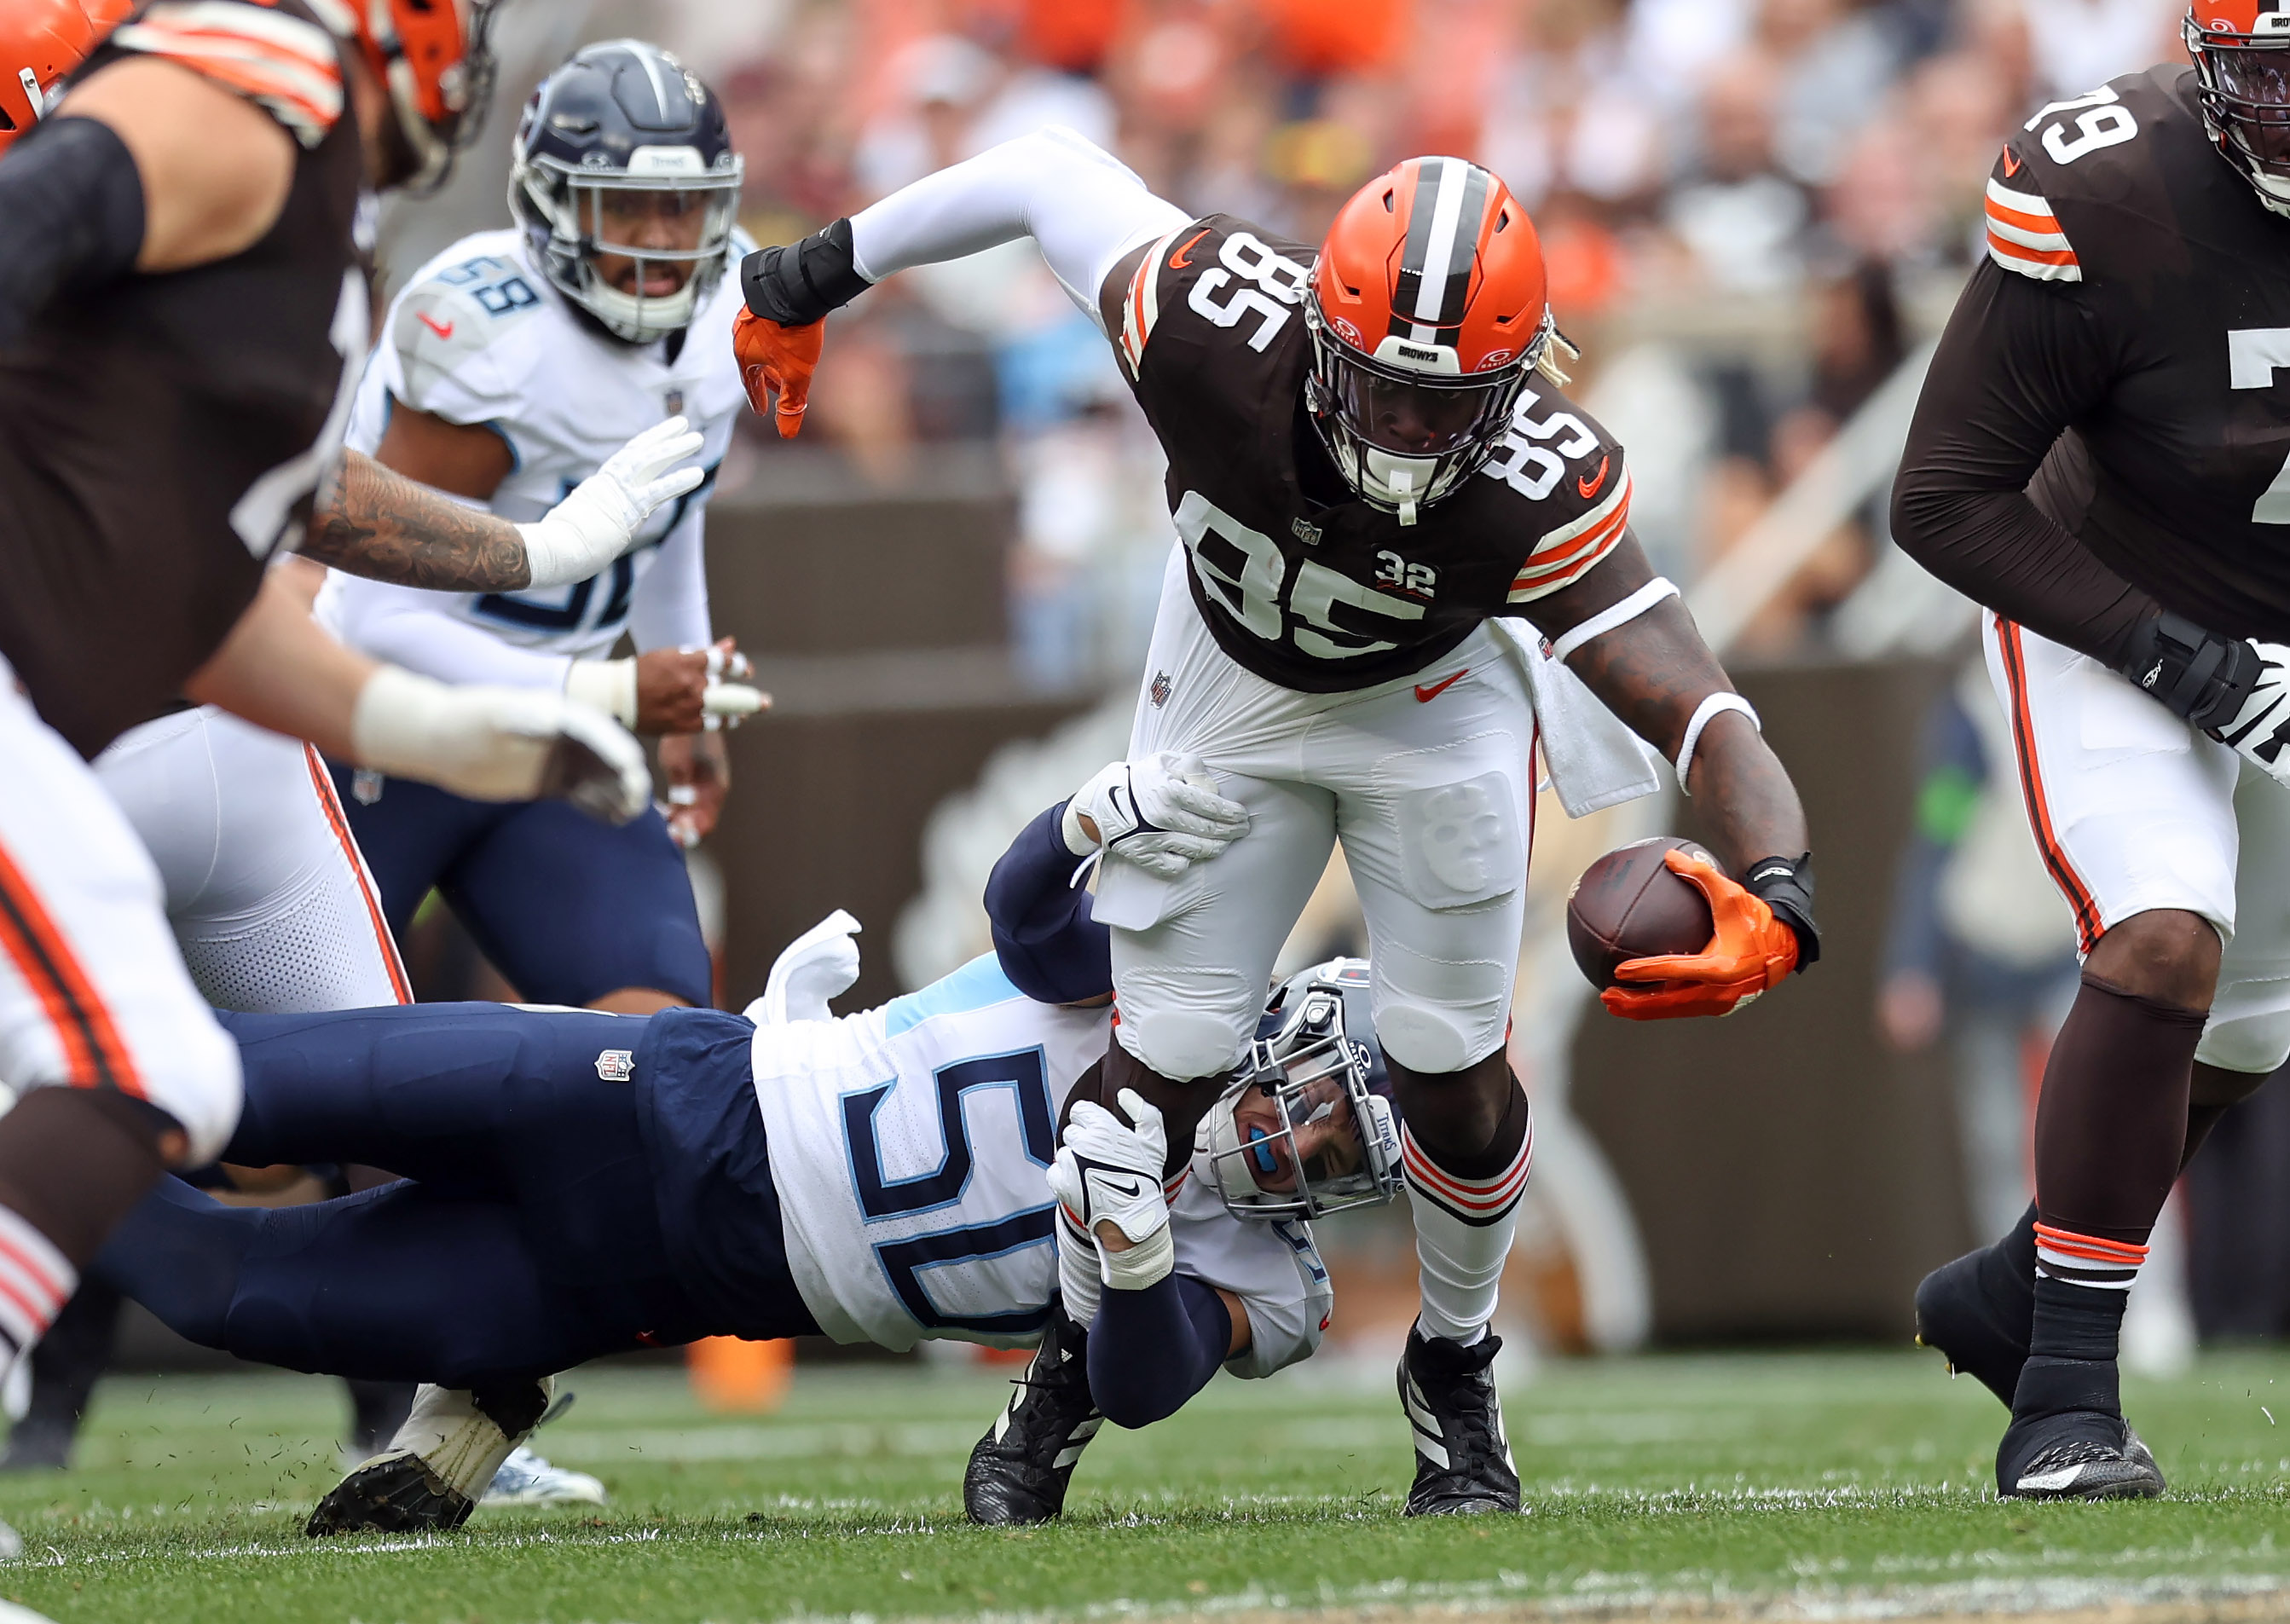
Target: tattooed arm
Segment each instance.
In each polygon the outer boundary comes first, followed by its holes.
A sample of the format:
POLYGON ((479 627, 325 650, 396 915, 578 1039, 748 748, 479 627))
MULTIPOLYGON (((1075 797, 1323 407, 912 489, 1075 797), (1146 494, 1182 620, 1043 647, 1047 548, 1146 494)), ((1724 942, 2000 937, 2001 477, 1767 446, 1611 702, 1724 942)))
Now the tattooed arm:
MULTIPOLYGON (((1637 732, 1674 762, 1696 708, 1709 695, 1734 686, 1678 598, 1672 596, 1573 652, 1566 662, 1600 700, 1637 732)), ((1709 821, 1718 854, 1737 875, 1758 859, 1808 851, 1807 827, 1801 804, 1786 771, 1746 716, 1730 710, 1710 718, 1696 742, 1686 788, 1709 821)), ((1553 638, 1632 594, 1654 577, 1634 536, 1627 535, 1608 556, 1580 581, 1531 605, 1532 620, 1553 638)))
POLYGON ((524 537, 516 524, 447 497, 355 451, 347 451, 317 491, 308 534, 299 550, 305 556, 353 574, 404 586, 457 592, 494 592, 524 589, 532 580, 524 537))

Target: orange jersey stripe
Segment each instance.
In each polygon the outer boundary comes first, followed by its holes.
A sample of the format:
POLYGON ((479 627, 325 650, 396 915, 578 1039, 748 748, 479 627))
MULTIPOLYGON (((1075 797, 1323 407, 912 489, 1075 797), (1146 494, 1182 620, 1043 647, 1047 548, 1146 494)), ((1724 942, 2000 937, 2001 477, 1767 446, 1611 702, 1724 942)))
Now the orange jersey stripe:
POLYGON ((1580 573, 1595 563, 1618 542, 1628 525, 1628 505, 1626 501, 1609 519, 1555 556, 1532 556, 1512 582, 1512 591, 1550 585, 1580 573))
POLYGON ((2027 232, 2044 235, 2056 235, 2061 233, 2061 228, 2055 216, 2048 214, 2040 215, 2021 212, 1999 204, 1992 196, 1985 202, 1985 212, 1990 219, 2027 232))
POLYGON ((2104 932, 2100 907, 2060 844, 2050 817, 2036 751, 2021 627, 1998 616, 1997 622, 1999 644, 2012 703, 2012 730, 2030 821, 2048 872, 2070 904, 2083 951, 2088 953, 2104 932))
POLYGON ((315 748, 305 744, 306 763, 319 804, 362 897, 397 1003, 407 1005, 414 1002, 399 954, 343 811, 330 778, 315 748))
POLYGON ((132 1060, 109 1014, 33 886, 4 846, 0 844, 0 946, 36 996, 64 1051, 68 1082, 75 1086, 112 1086, 140 1098, 144 1092, 132 1060))
POLYGON ((1988 244, 1991 250, 2011 257, 2036 263, 2055 266, 2079 266, 2079 260, 2072 249, 2058 250, 2036 249, 2002 237, 1992 230, 1987 233, 1988 244))

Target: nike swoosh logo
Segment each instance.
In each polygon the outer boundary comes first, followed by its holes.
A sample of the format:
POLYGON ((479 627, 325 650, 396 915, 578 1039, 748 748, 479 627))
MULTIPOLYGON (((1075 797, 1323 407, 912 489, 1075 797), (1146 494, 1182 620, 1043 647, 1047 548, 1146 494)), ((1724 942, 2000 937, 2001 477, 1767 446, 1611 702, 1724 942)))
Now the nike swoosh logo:
POLYGON ((1189 257, 1191 249, 1210 233, 1210 228, 1204 228, 1178 249, 1167 263, 1170 269, 1181 269, 1188 268, 1193 263, 1189 257))
POLYGON ((2022 166, 2011 149, 2007 145, 2002 151, 2002 165, 2006 178, 2014 177, 2022 166))
POLYGON ((425 312, 416 312, 417 319, 441 340, 450 340, 455 329, 455 324, 452 322, 440 324, 425 312))
POLYGON ((1609 455, 1603 458, 1595 476, 1587 480, 1578 476, 1577 486, 1580 495, 1585 500, 1591 499, 1603 486, 1608 475, 1611 459, 1609 455))
POLYGON ((1141 1197, 1148 1187, 1146 1180, 1140 1175, 1132 1175, 1120 1179, 1100 1172, 1096 1177, 1096 1181, 1102 1188, 1125 1200, 1134 1200, 1141 1197))
POLYGON ((1468 668, 1457 672, 1434 684, 1428 686, 1417 684, 1414 688, 1414 693, 1419 701, 1428 703, 1468 674, 1468 668))

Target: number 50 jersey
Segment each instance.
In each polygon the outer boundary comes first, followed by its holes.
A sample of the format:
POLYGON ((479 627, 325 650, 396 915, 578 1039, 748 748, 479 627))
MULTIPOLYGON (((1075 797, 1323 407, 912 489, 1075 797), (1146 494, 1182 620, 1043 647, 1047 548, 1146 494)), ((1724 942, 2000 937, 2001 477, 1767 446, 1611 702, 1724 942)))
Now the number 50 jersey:
MULTIPOLYGON (((792 1276, 821 1330, 841 1342, 869 1341, 902 1352, 924 1339, 954 1339, 1007 1347, 1036 1343, 1058 1287, 1054 1198, 1047 1183, 1062 1105, 1077 1080, 1105 1054, 1111 1010, 1044 1005, 1021 994, 989 954, 921 991, 847 1018, 758 1025, 749 1056, 792 1276)), ((1263 1376, 1309 1356, 1317 1346, 1333 1300, 1327 1276, 1305 1225, 1245 1222, 1229 1213, 1202 1176, 1190 1176, 1172 1206, 1176 1270, 1240 1296, 1249 1311, 1253 1345, 1227 1366, 1240 1376, 1263 1376)))
POLYGON ((1594 421, 1538 377, 1521 392, 1509 434, 1481 468, 1410 524, 1352 496, 1326 459, 1301 405, 1313 352, 1301 307, 1313 251, 1222 214, 1182 226, 1149 249, 1125 296, 1115 342, 1138 399, 1168 456, 1167 495, 1190 562, 1191 595, 1221 647, 1252 673, 1294 690, 1328 693, 1370 686, 1417 672, 1449 652, 1487 617, 1512 613, 1582 577, 1622 538, 1631 492, 1621 449, 1594 421))

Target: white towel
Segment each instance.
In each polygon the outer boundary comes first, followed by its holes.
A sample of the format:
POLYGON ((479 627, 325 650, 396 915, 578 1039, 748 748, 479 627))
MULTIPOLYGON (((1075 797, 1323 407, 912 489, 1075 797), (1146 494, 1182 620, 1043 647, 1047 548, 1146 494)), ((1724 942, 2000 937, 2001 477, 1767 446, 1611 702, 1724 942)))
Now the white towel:
POLYGON ((1569 817, 1581 818, 1591 812, 1656 793, 1663 785, 1660 755, 1595 697, 1571 668, 1549 656, 1542 636, 1525 621, 1511 617, 1497 617, 1492 622, 1522 665, 1535 710, 1543 760, 1552 786, 1569 817))

